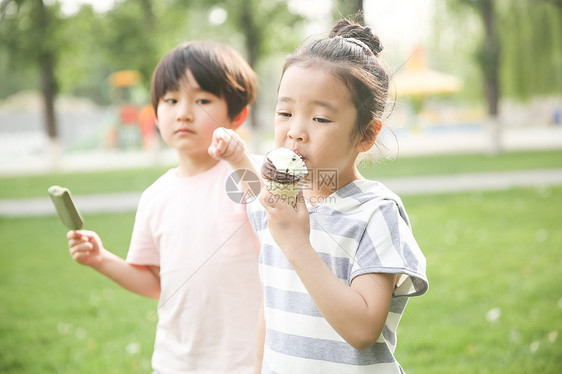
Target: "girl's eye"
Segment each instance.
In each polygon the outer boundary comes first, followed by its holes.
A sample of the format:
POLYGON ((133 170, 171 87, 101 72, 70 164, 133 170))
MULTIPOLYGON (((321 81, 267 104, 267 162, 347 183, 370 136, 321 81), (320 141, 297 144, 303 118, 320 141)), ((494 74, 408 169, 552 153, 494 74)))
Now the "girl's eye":
POLYGON ((330 123, 331 121, 327 119, 318 117, 316 117, 313 119, 315 122, 322 123, 330 123))
POLYGON ((199 99, 195 102, 198 104, 203 105, 211 103, 211 100, 207 99, 199 99))
POLYGON ((288 118, 292 117, 292 114, 291 113, 279 111, 278 113, 277 111, 277 115, 281 117, 285 117, 288 118))
POLYGON ((171 104, 176 104, 177 102, 177 100, 173 98, 165 98, 162 100, 166 103, 171 104))

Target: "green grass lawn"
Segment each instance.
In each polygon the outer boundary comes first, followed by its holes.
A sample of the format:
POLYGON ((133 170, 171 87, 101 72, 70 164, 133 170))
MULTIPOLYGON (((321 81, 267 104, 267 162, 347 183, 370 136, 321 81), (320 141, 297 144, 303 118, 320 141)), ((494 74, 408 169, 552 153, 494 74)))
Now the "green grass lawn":
MULTIPOLYGON (((376 162, 364 162, 360 164, 360 170, 366 178, 375 179, 390 177, 421 175, 514 170, 545 168, 562 168, 562 150, 553 151, 504 153, 497 156, 489 156, 480 154, 413 157, 402 157, 395 161, 388 160, 376 162)), ((0 177, 0 199, 46 196, 47 188, 55 184, 69 187, 74 195, 128 191, 142 191, 167 170, 169 166, 97 172, 80 172, 11 177, 0 177)))
MULTIPOLYGON (((0 373, 150 373, 150 362, 157 318, 153 315, 157 301, 138 296, 124 290, 91 269, 75 263, 68 253, 65 235, 66 231, 56 217, 40 218, 0 219, 0 317, 0 373)), ((106 246, 122 256, 126 254, 134 217, 131 213, 88 216, 88 227, 100 232, 106 246)))
POLYGON ((562 255, 562 231, 559 226, 562 221, 562 187, 545 187, 536 189, 516 189, 504 192, 472 193, 453 195, 408 197, 404 200, 411 217, 415 235, 427 257, 430 288, 426 295, 411 300, 399 328, 399 340, 397 356, 409 374, 430 373, 562 373, 562 255))
MULTIPOLYGON (((562 257, 560 253, 562 246, 562 187, 543 187, 484 193, 480 192, 434 196, 409 196, 404 198, 418 241, 427 258, 430 289, 426 295, 410 300, 398 331, 397 357, 408 374, 469 373, 562 373, 562 257)), ((56 217, 0 219, 0 373, 150 373, 150 361, 155 330, 155 301, 131 294, 91 270, 73 262, 66 249, 65 230, 56 217)), ((126 253, 133 222, 133 214, 87 215, 88 228, 99 231, 106 246, 122 256, 126 253)))
POLYGON ((374 179, 385 177, 392 177, 449 174, 482 172, 505 171, 522 170, 544 168, 562 168, 562 149, 552 151, 514 152, 504 153, 494 156, 482 154, 437 155, 418 157, 400 157, 396 160, 384 160, 376 162, 371 162, 360 165, 360 169, 365 178, 374 179))

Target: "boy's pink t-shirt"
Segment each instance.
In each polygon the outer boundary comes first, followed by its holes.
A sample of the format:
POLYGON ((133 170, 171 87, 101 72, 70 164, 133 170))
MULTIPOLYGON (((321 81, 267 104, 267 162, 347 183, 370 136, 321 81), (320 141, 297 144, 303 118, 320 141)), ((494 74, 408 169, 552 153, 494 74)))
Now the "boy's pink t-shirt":
POLYGON ((158 306, 158 322, 152 364, 154 370, 163 373, 248 373, 253 369, 257 318, 261 297, 258 269, 259 244, 247 218, 246 206, 230 199, 226 186, 227 180, 233 171, 226 162, 220 161, 215 167, 195 177, 179 178, 175 169, 168 171, 143 193, 139 204, 127 259, 128 263, 160 266, 161 294, 158 306))

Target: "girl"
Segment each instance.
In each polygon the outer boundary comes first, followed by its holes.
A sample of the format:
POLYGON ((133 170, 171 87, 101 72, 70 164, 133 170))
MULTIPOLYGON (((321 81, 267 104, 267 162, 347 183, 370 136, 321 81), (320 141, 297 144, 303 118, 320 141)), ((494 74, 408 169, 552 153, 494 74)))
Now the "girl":
MULTIPOLYGON (((378 182, 363 179, 355 165, 358 154, 372 147, 381 128, 381 119, 387 100, 389 79, 378 56, 382 49, 380 41, 369 29, 342 19, 333 29, 328 38, 312 42, 287 59, 279 87, 275 121, 275 145, 295 150, 303 156, 311 177, 294 208, 262 188, 259 204, 250 205, 250 219, 261 243, 260 272, 264 295, 263 309, 265 322, 260 328, 258 348, 264 355, 258 359, 256 370, 266 373, 404 373, 393 354, 396 346, 396 329, 409 297, 425 293, 429 287, 425 272, 425 259, 413 236, 408 218, 400 198, 378 182)), ((223 140, 214 143, 219 151, 235 160, 234 166, 243 167, 238 143, 223 140)))

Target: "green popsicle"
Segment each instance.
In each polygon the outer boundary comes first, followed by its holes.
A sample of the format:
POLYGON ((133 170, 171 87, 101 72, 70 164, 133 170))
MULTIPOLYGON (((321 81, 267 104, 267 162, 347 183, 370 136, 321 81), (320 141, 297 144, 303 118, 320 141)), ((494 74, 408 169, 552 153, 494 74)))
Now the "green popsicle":
POLYGON ((83 220, 80 214, 76 208, 73 202, 69 189, 55 185, 50 187, 48 191, 60 219, 65 226, 72 230, 77 230, 82 228, 83 224, 83 220))

